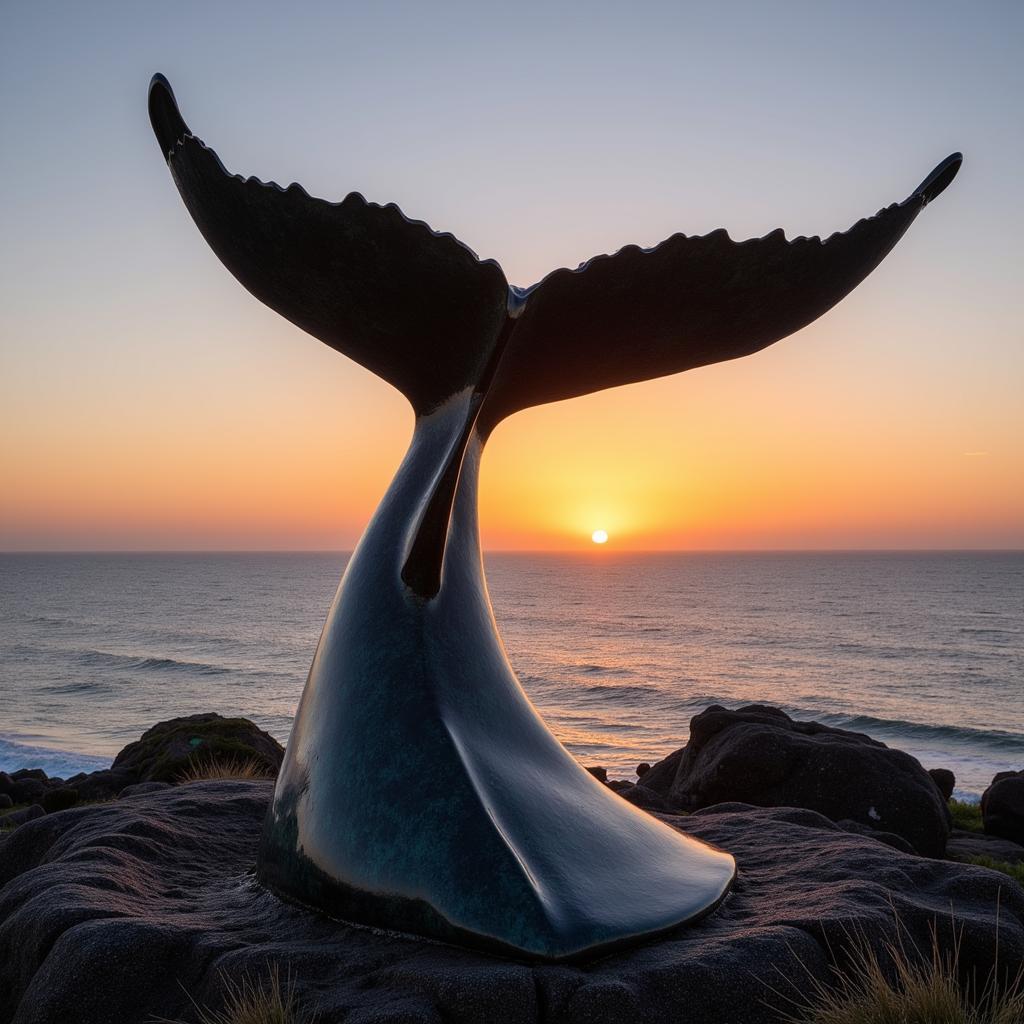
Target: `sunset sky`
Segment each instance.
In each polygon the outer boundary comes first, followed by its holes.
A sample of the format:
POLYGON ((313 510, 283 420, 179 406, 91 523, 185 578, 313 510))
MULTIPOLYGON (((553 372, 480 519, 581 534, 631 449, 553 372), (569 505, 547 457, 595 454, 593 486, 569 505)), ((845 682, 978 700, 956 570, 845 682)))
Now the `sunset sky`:
POLYGON ((641 549, 910 548, 1024 547, 1024 200, 1024 5, 1019 3, 473 4, 244 4, 8 4, 4 9, 0 72, 0 549, 351 549, 403 456, 413 415, 397 391, 260 305, 226 272, 201 237, 175 190, 148 123, 145 92, 153 71, 168 75, 187 121, 233 171, 303 186, 334 201, 355 190, 455 234, 519 285, 622 245, 726 227, 737 240, 784 227, 789 235, 833 233, 907 195, 943 156, 963 150, 962 173, 866 282, 820 321, 757 356, 523 412, 498 427, 484 459, 481 505, 484 546, 491 549, 592 549, 592 530, 608 530, 606 551, 641 549))

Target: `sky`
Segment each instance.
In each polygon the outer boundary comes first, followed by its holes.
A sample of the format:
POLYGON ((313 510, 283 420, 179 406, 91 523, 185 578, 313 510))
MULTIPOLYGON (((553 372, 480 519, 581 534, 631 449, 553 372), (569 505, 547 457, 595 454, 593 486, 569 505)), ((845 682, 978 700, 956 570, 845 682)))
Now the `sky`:
POLYGON ((735 240, 770 232, 829 235, 905 196, 950 151, 966 154, 962 173, 864 284, 816 323, 756 356, 522 412, 498 427, 483 459, 481 513, 485 549, 586 549, 596 528, 609 532, 608 549, 1024 548, 1024 330, 1022 316, 1024 5, 1013 3, 306 3, 4 4, 0 69, 0 550, 167 549, 351 549, 400 461, 412 430, 412 410, 393 388, 277 316, 246 293, 209 250, 181 203, 148 125, 145 91, 155 70, 169 77, 186 120, 234 172, 303 186, 332 201, 354 190, 456 235, 520 286, 619 246, 726 227, 735 240))

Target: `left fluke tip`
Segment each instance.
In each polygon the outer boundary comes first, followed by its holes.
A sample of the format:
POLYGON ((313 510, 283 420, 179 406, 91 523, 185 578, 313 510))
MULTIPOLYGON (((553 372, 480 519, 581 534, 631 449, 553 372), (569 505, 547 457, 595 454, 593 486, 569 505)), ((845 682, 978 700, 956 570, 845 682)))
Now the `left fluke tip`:
POLYGON ((158 142, 166 159, 179 140, 186 134, 190 134, 188 127, 181 116, 170 84, 163 74, 157 73, 152 77, 149 88, 148 105, 151 123, 158 142))

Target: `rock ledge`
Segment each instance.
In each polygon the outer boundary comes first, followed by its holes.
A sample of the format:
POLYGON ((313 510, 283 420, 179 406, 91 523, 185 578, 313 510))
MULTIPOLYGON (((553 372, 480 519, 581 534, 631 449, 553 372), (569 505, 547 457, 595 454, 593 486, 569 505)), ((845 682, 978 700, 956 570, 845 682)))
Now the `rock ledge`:
POLYGON ((272 784, 255 782, 204 782, 133 794, 110 804, 59 811, 26 823, 0 841, 0 1021, 28 1024, 73 1020, 81 1024, 141 1024, 153 1015, 194 1019, 185 990, 200 1003, 219 1006, 223 977, 264 976, 269 962, 290 974, 303 1006, 319 1007, 321 1024, 411 1024, 415 1022, 617 1024, 670 1022, 760 1024, 776 1021, 777 991, 792 979, 791 997, 807 986, 808 975, 826 979, 831 958, 843 956, 853 931, 892 938, 894 909, 913 940, 926 945, 933 921, 948 942, 951 906, 962 934, 961 957, 984 972, 992 962, 998 898, 1000 962, 1011 967, 1024 961, 1024 891, 1005 876, 987 870, 913 856, 841 829, 815 811, 723 804, 687 817, 663 816, 670 824, 726 848, 736 856, 741 870, 734 892, 714 915, 657 942, 580 966, 532 966, 331 921, 280 901, 257 886, 250 871, 272 784))

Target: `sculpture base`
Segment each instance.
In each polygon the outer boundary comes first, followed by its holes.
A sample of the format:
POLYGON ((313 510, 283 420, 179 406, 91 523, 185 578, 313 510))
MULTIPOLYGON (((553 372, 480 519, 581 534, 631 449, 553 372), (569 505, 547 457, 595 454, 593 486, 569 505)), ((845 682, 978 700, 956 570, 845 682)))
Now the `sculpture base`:
MULTIPOLYGON (((363 879, 392 855, 402 863, 401 882, 393 875, 392 891, 352 882, 317 865, 301 844, 279 843, 278 837, 289 837, 303 814, 301 806, 279 791, 269 813, 260 856, 259 880, 282 898, 345 921, 479 949, 520 960, 580 961, 649 939, 711 913, 726 896, 736 873, 733 857, 667 826, 618 797, 573 762, 564 776, 526 793, 517 808, 487 806, 488 800, 453 800, 440 816, 429 799, 426 813, 414 813, 390 850, 382 843, 377 863, 353 874, 363 879), (413 895, 416 881, 422 886, 423 896, 413 895), (415 862, 407 854, 418 850, 415 862)), ((471 764, 444 765, 443 773, 453 781, 457 773, 473 775, 471 764)), ((364 842, 369 822, 352 822, 364 842)), ((392 813, 381 807, 380 822, 392 821, 392 813)), ((513 777, 496 779, 501 786, 517 785, 513 777)), ((369 825, 375 841, 381 833, 369 825)))

